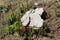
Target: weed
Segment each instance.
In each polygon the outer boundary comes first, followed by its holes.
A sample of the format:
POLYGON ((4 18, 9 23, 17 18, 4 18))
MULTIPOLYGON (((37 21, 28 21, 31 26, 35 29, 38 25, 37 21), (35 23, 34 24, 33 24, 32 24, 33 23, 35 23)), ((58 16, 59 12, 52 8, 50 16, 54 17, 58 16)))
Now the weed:
POLYGON ((46 33, 50 33, 50 29, 48 27, 46 23, 44 23, 42 29, 41 33, 44 37, 45 36, 48 34, 46 33))
POLYGON ((7 11, 7 7, 3 5, 0 5, 0 12, 4 12, 7 11))
POLYGON ((11 34, 9 33, 19 32, 20 28, 19 16, 15 15, 17 14, 15 13, 11 10, 10 11, 10 15, 8 17, 8 22, 6 28, 7 33, 8 33, 11 34))

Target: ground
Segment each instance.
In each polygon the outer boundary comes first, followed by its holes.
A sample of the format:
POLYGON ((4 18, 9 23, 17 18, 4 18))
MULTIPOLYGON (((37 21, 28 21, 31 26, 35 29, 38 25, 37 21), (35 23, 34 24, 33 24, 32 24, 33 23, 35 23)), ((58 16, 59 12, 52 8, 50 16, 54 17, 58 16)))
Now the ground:
MULTIPOLYGON (((41 7, 42 6, 47 13, 49 17, 47 17, 49 18, 45 20, 46 23, 50 29, 51 32, 47 34, 50 36, 46 37, 48 36, 42 36, 40 35, 38 39, 39 40, 60 40, 60 0, 32 0, 32 1, 33 2, 37 2, 43 5, 38 6, 41 7), (53 37, 50 37, 51 36, 53 37)), ((11 35, 5 35, 3 34, 7 33, 5 31, 5 27, 7 23, 6 20, 7 22, 7 16, 9 15, 9 11, 4 13, 0 12, 0 34, 1 36, 3 35, 5 36, 1 37, 0 40, 23 40, 22 36, 21 38, 17 33, 12 34, 14 35, 10 34, 11 35)), ((24 4, 24 1, 20 0, 0 0, 0 5, 4 5, 8 7, 8 6, 12 8, 9 8, 9 10, 11 9, 14 10, 18 15, 19 11, 19 8, 18 10, 20 2, 22 1, 24 4), (10 6, 10 4, 11 4, 11 5, 10 6)), ((33 39, 36 40, 37 40, 37 38, 33 39)), ((31 1, 31 0, 28 0, 30 1, 31 1)))

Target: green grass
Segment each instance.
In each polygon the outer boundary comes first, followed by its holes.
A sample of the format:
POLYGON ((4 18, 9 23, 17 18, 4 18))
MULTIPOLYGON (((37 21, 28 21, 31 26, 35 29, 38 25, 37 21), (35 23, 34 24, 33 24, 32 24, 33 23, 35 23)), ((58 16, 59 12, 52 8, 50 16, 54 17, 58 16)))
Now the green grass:
POLYGON ((8 22, 6 26, 6 32, 10 34, 10 33, 19 32, 20 28, 20 23, 19 16, 15 15, 17 14, 13 12, 15 11, 10 10, 10 13, 8 17, 8 22))
POLYGON ((7 11, 7 7, 3 5, 0 5, 0 12, 4 12, 7 11))

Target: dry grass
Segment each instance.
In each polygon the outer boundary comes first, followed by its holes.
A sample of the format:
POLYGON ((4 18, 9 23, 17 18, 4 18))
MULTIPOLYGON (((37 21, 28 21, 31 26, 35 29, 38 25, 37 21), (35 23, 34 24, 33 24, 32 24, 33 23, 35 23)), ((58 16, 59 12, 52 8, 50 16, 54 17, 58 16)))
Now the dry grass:
MULTIPOLYGON (((51 30, 51 34, 50 32, 49 35, 53 35, 55 37, 51 39, 50 37, 47 37, 43 36, 42 38, 42 36, 37 39, 41 40, 39 39, 44 40, 60 40, 59 38, 60 34, 60 1, 58 0, 59 1, 53 0, 45 0, 43 4, 43 0, 39 1, 41 0, 36 0, 38 1, 34 0, 31 2, 38 2, 44 5, 45 6, 43 6, 49 16, 49 18, 45 20, 45 21, 51 30), (58 34, 57 35, 57 33, 58 33, 58 34)), ((0 0, 0 5, 6 5, 6 7, 10 6, 11 8, 9 10, 11 9, 15 11, 13 12, 16 12, 17 16, 20 12, 19 13, 20 9, 19 11, 20 3, 22 1, 25 5, 25 3, 21 0, 20 2, 20 0, 13 0, 15 1, 7 0, 0 0)), ((5 31, 4 30, 7 20, 7 19, 9 12, 4 12, 6 13, 0 13, 0 35, 3 35, 5 31)), ((18 36, 10 35, 6 35, 5 37, 0 40, 20 40, 20 37, 18 36)), ((23 40, 22 37, 21 39, 23 40)), ((35 38, 34 40, 36 40, 35 38)))

